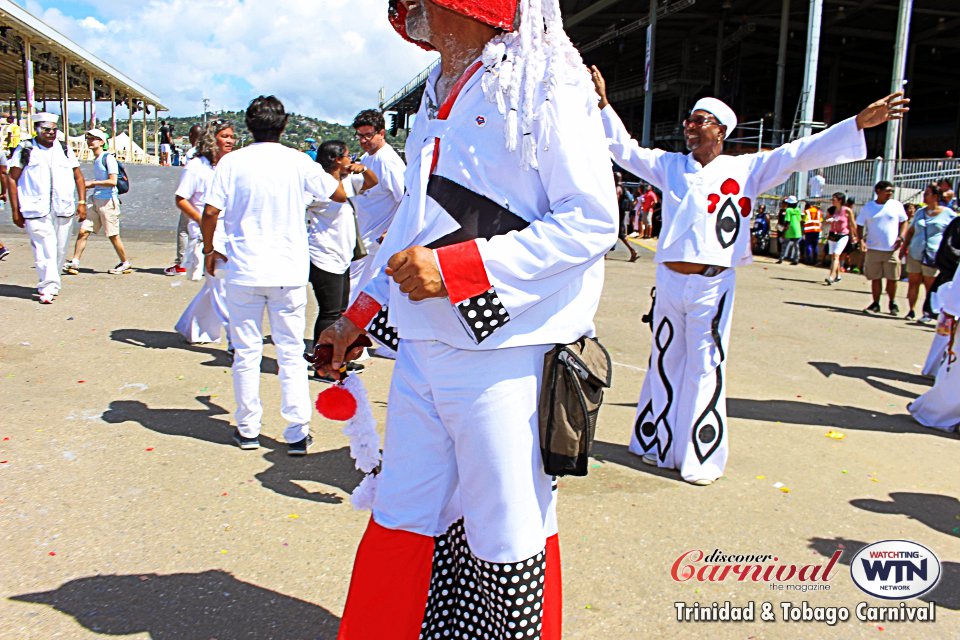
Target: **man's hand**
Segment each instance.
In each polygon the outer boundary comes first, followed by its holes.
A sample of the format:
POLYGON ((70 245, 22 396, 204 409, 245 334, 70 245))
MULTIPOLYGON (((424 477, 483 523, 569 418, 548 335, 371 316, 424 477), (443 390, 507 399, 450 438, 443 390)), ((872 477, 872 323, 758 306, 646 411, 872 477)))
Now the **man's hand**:
POLYGON ((898 91, 872 103, 857 115, 856 122, 860 130, 880 125, 888 121, 901 119, 905 113, 909 111, 908 105, 911 100, 903 98, 903 91, 898 91))
POLYGON ((606 94, 606 87, 604 78, 596 66, 592 65, 590 68, 591 77, 593 81, 596 93, 597 93, 600 99, 599 108, 602 109, 609 105, 606 94))
POLYGON ((367 169, 367 167, 361 163, 352 163, 347 165, 346 169, 352 174, 363 174, 367 169))
POLYGON ((385 273, 400 285, 400 291, 408 295, 410 300, 416 301, 447 296, 447 291, 432 250, 421 246, 415 246, 395 254, 389 259, 385 273))
POLYGON ((25 227, 25 220, 18 208, 12 211, 12 218, 13 224, 22 229, 25 227))
POLYGON ((87 214, 86 205, 82 203, 77 205, 76 212, 77 217, 79 222, 82 222, 86 220, 87 214))
POLYGON ((216 251, 214 251, 208 255, 204 255, 205 270, 210 276, 215 277, 216 273, 217 263, 218 261, 227 262, 227 257, 216 251))
POLYGON ((344 362, 358 359, 363 351, 363 347, 354 348, 349 353, 345 353, 347 348, 356 341, 359 336, 365 332, 346 317, 341 317, 336 322, 325 329, 317 339, 317 344, 328 344, 332 346, 332 358, 330 363, 316 363, 316 370, 324 375, 335 377, 339 375, 339 370, 344 362))

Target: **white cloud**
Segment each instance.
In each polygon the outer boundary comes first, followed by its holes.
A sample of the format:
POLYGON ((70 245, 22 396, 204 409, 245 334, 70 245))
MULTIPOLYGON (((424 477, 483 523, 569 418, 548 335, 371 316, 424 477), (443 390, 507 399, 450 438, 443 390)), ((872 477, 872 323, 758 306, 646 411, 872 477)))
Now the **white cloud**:
POLYGON ((358 110, 376 105, 381 86, 389 96, 429 64, 436 57, 402 40, 387 22, 386 0, 148 0, 141 2, 86 0, 73 8, 90 7, 99 15, 74 19, 53 6, 55 0, 25 0, 27 9, 161 98, 174 116, 200 113, 204 96, 210 99, 212 109, 242 109, 257 94, 276 94, 291 111, 347 123, 358 110))

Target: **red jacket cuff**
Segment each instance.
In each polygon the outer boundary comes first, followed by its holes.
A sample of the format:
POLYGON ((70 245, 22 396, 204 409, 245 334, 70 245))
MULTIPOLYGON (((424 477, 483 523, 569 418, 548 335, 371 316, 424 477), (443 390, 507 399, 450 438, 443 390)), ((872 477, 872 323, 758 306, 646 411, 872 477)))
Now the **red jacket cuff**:
POLYGON ((361 329, 365 330, 377 313, 381 310, 382 306, 380 302, 365 293, 361 293, 354 302, 344 314, 344 317, 348 319, 361 329))
POLYGON ((486 292, 491 288, 476 241, 472 240, 437 249, 436 253, 443 279, 450 301, 455 304, 486 292))

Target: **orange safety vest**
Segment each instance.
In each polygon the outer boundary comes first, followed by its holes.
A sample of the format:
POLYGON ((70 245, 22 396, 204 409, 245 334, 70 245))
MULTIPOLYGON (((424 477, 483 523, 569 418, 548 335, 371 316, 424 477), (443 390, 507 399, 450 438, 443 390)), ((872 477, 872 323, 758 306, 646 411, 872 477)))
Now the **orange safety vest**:
POLYGON ((803 224, 803 229, 804 233, 820 233, 822 222, 821 224, 822 212, 817 206, 812 206, 805 211, 805 218, 803 224))

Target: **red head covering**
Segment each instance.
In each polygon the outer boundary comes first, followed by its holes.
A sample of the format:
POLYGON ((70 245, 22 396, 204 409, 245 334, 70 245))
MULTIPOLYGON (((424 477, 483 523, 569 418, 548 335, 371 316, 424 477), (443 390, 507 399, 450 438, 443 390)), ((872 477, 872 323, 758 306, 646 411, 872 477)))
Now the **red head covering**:
MULTIPOLYGON (((491 26, 508 31, 515 31, 517 18, 518 0, 432 0, 436 5, 475 19, 491 26)), ((405 26, 407 11, 405 4, 400 0, 390 0, 388 11, 389 21, 398 33, 405 39, 415 43, 428 50, 434 49, 428 44, 413 40, 407 35, 405 26)))

